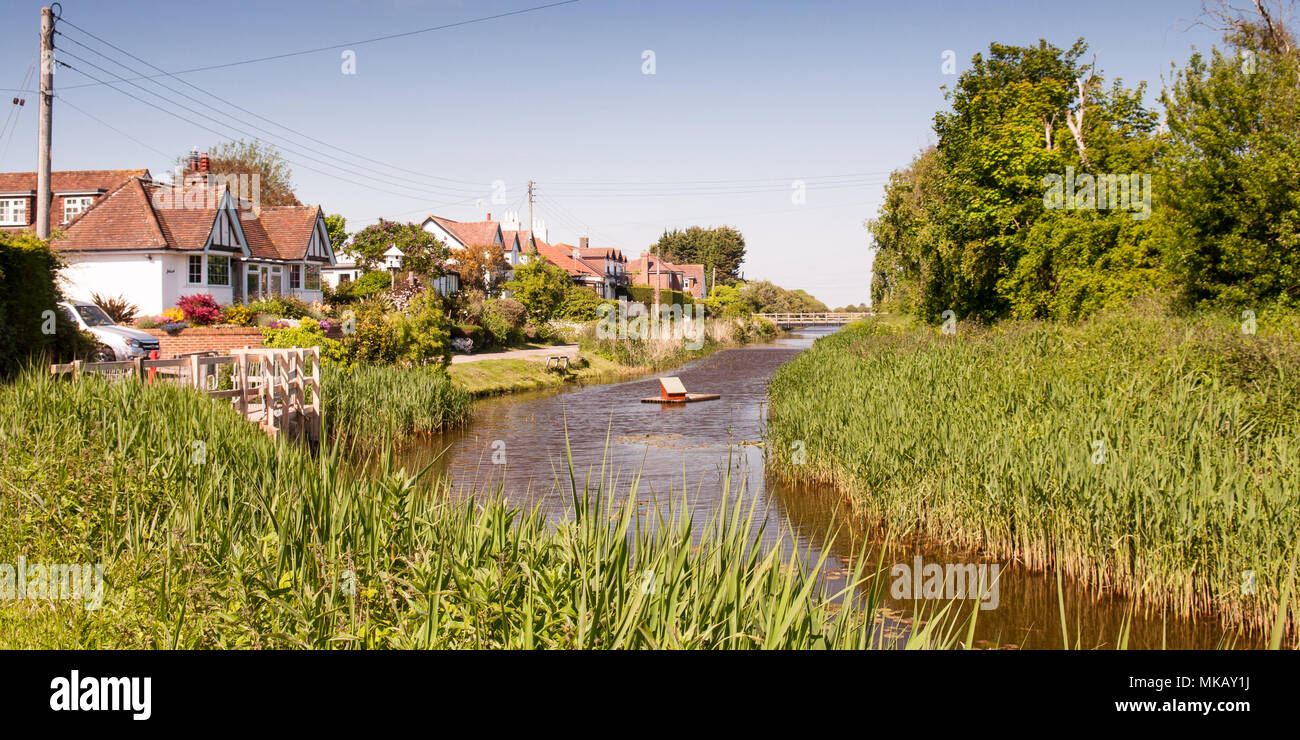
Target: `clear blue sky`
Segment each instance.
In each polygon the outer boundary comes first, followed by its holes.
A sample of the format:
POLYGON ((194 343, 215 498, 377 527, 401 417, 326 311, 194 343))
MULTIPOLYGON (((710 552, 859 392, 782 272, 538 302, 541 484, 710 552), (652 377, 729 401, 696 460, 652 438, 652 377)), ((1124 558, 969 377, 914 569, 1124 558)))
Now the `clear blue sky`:
MULTIPOLYGON (((547 220, 552 240, 573 242, 585 231, 595 244, 640 253, 666 228, 730 224, 748 240, 745 276, 808 290, 832 306, 867 300, 870 258, 863 222, 875 213, 885 177, 933 139, 931 118, 943 106, 941 54, 953 49, 961 68, 992 41, 1025 45, 1043 37, 1063 48, 1081 36, 1088 40, 1108 78, 1149 81, 1157 91, 1172 62, 1183 63, 1193 47, 1209 49, 1218 34, 1193 25, 1200 0, 1094 0, 1090 2, 663 2, 581 0, 570 5, 355 47, 356 75, 342 75, 342 49, 180 75, 183 80, 299 133, 290 133, 165 76, 160 82, 231 113, 235 121, 143 79, 136 83, 199 111, 192 114, 122 82, 118 87, 233 137, 257 135, 280 146, 294 166, 299 198, 345 215, 352 230, 383 217, 417 221, 429 212, 467 221, 515 208, 526 218, 525 182, 538 181, 537 217, 547 220), (806 203, 792 203, 792 181, 807 182, 806 203), (655 52, 655 75, 642 74, 646 49, 655 52), (493 181, 505 183, 504 203, 493 203, 493 181)), ((169 72, 338 44, 527 8, 547 0, 430 0, 173 3, 66 1, 63 18, 169 72)), ((54 169, 133 168, 168 171, 174 156, 224 138, 102 86, 72 87, 88 81, 80 72, 61 68, 56 75, 55 135, 54 169)), ((9 1, 0 33, 0 88, 19 88, 37 53, 40 2, 9 1)), ((0 171, 35 170, 35 95, 30 94, 11 142, 0 141, 0 171)), ((77 40, 149 73, 147 68, 65 25, 60 59, 107 81, 115 78, 69 56, 73 54, 128 78, 136 76, 67 40, 77 40)))

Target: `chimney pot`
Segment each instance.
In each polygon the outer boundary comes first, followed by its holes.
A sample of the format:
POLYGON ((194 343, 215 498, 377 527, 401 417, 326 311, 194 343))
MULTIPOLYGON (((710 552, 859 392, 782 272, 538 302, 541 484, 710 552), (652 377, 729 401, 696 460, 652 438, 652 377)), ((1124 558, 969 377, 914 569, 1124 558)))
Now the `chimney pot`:
POLYGON ((580 239, 580 249, 587 249, 589 241, 587 236, 581 236, 580 239))
POLYGON ((492 220, 492 216, 490 212, 489 211, 486 215, 486 219, 485 220, 490 222, 492 220))

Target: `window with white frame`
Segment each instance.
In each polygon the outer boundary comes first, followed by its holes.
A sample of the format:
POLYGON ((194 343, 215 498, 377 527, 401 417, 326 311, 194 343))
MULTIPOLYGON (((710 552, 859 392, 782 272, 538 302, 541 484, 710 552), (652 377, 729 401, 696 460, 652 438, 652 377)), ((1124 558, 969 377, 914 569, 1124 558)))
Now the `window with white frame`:
POLYGON ((203 259, 202 255, 190 255, 188 258, 188 273, 187 282, 191 284, 202 284, 203 280, 203 259))
POLYGON ((93 200, 92 196, 82 196, 80 197, 64 197, 63 202, 64 208, 63 223, 68 223, 90 206, 93 200))
POLYGON ((222 255, 209 255, 207 258, 207 284, 214 286, 230 286, 230 258, 222 255))
POLYGON ((305 267, 305 275, 304 286, 306 290, 318 291, 321 290, 321 265, 310 264, 305 267))
POLYGON ((27 223, 27 198, 11 198, 9 199, 0 199, 0 225, 16 225, 25 226, 27 223))

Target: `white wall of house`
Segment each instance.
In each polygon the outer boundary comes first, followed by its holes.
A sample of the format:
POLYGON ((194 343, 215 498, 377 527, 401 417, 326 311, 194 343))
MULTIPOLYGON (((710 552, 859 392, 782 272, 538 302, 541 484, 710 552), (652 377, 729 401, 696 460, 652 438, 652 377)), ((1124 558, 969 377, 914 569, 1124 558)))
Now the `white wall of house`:
POLYGON ((64 253, 66 265, 61 272, 61 286, 68 298, 90 301, 94 293, 106 298, 122 297, 139 307, 142 314, 156 315, 171 304, 164 305, 163 284, 164 254, 109 254, 77 255, 64 253))
POLYGON ((322 280, 332 288, 337 288, 342 280, 343 276, 346 276, 349 282, 354 282, 363 274, 360 268, 354 266, 340 269, 327 267, 322 270, 322 280))
POLYGON ((460 241, 447 231, 440 226, 437 222, 430 218, 422 224, 424 230, 434 235, 439 240, 443 242, 452 250, 458 250, 464 248, 460 241))

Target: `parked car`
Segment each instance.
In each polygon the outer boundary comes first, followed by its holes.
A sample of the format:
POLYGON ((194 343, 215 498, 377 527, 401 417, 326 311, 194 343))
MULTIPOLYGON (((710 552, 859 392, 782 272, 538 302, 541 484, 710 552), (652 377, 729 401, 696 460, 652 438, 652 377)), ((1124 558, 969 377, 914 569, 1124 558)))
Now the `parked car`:
POLYGON ((81 329, 93 335, 99 344, 89 360, 93 362, 125 361, 148 355, 160 347, 159 340, 154 336, 139 330, 119 325, 96 304, 84 301, 67 301, 59 304, 71 321, 81 329))

